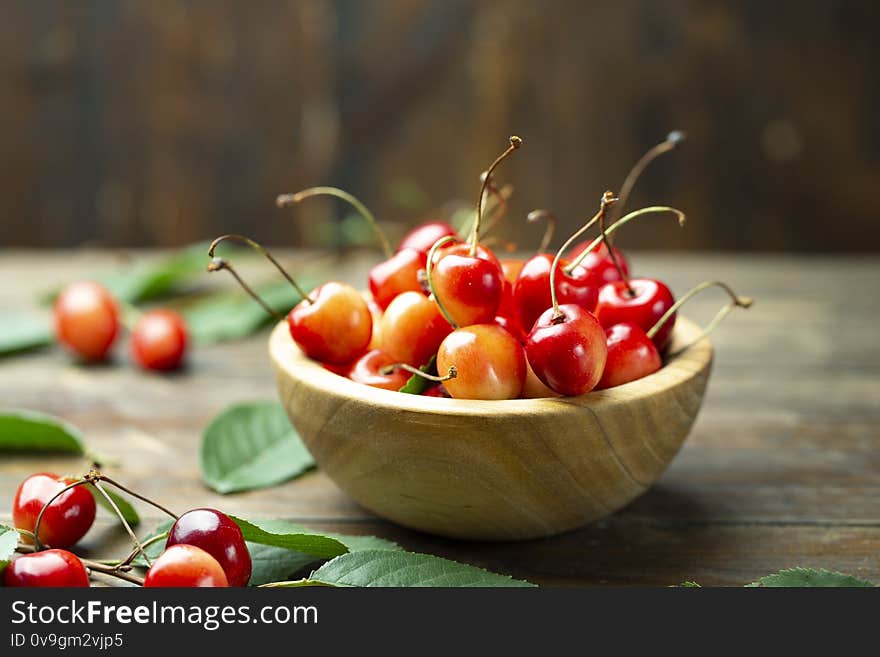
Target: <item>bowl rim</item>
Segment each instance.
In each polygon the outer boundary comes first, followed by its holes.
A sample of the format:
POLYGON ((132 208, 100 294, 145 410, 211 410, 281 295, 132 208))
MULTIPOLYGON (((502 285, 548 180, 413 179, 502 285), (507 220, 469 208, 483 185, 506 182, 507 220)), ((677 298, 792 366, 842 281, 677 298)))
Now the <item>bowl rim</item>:
POLYGON ((562 405, 592 406, 631 403, 636 400, 655 396, 658 392, 676 387, 699 375, 713 360, 713 347, 708 335, 694 342, 703 330, 687 318, 679 316, 676 321, 671 347, 674 355, 658 371, 640 379, 605 390, 595 390, 580 396, 505 400, 470 400, 414 395, 377 388, 356 382, 328 370, 322 364, 307 357, 292 340, 286 320, 279 321, 271 333, 268 346, 271 359, 278 375, 284 374, 315 390, 321 390, 336 397, 403 412, 431 414, 440 413, 456 415, 480 415, 493 414, 530 415, 540 412, 558 412, 562 405))

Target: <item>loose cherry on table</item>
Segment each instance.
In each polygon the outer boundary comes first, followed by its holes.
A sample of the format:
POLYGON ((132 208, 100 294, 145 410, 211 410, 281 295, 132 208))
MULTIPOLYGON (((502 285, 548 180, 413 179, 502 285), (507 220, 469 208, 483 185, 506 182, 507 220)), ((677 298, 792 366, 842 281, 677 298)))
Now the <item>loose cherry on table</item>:
POLYGON ((182 544, 191 545, 200 548, 216 559, 224 572, 229 586, 235 587, 246 586, 250 578, 252 566, 251 559, 240 528, 232 519, 218 510, 207 508, 200 508, 188 511, 180 516, 169 531, 166 547, 182 544))
POLYGON ((109 292, 102 286, 93 282, 86 281, 69 284, 60 292, 54 304, 53 311, 56 335, 59 341, 79 357, 88 361, 99 361, 106 357, 118 333, 119 327, 119 314, 117 306, 109 292))
POLYGON ((185 320, 175 311, 164 309, 156 309, 144 313, 137 321, 132 331, 131 340, 131 349, 133 360, 145 369, 164 371, 177 369, 183 362, 189 339, 185 320))
POLYGON ((307 294, 273 257, 261 246, 249 238, 239 235, 229 234, 215 239, 209 247, 208 255, 213 258, 209 266, 209 271, 228 270, 248 294, 254 298, 267 312, 280 320, 282 316, 257 295, 241 278, 228 261, 214 256, 214 250, 219 243, 225 240, 237 241, 251 247, 266 257, 282 274, 304 299, 286 315, 291 337, 307 356, 324 363, 333 364, 343 364, 350 363, 365 352, 371 341, 373 320, 369 307, 360 293, 350 285, 333 281, 324 284, 307 294))
POLYGON ((21 556, 8 565, 3 574, 4 586, 11 587, 89 587, 89 579, 87 571, 80 559, 70 552, 62 549, 50 549, 21 556))
POLYGON ((169 547, 155 560, 147 572, 144 581, 143 587, 229 587, 228 579, 220 563, 204 549, 188 544, 177 544, 169 547))
POLYGON ((90 492, 81 486, 70 487, 76 480, 63 478, 51 473, 38 473, 26 478, 18 487, 13 501, 12 516, 14 527, 34 533, 39 518, 39 543, 53 547, 62 548, 74 545, 86 534, 93 524, 96 513, 96 506, 94 498, 90 492))
POLYGON ((458 376, 445 382, 444 387, 453 398, 490 400, 514 399, 520 396, 526 374, 526 363, 522 346, 507 330, 494 324, 478 324, 457 329, 449 334, 439 347, 437 358, 438 371, 446 371, 454 367, 458 376))
POLYGON ((398 362, 379 349, 372 349, 362 356, 353 364, 347 373, 348 378, 356 382, 373 387, 395 391, 399 391, 407 382, 410 377, 409 373, 403 369, 395 366, 398 362))
POLYGON ((507 157, 521 146, 522 139, 511 135, 509 147, 496 158, 484 175, 477 201, 476 216, 468 243, 445 246, 455 238, 445 237, 435 242, 428 255, 427 276, 431 292, 451 324, 456 327, 491 322, 495 317, 502 298, 504 276, 498 259, 485 247, 479 244, 485 194, 491 183, 493 170, 507 157))
POLYGON ((404 363, 414 367, 420 367, 428 363, 452 328, 434 301, 417 292, 404 292, 394 299, 383 314, 381 322, 382 349, 395 363, 404 363))

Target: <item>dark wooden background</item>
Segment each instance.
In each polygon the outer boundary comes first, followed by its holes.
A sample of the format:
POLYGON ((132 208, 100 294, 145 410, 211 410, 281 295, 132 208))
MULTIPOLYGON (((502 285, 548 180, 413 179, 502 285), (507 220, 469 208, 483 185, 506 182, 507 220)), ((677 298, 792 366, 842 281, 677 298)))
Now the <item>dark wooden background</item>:
MULTIPOLYGON (((673 203, 690 213, 691 225, 681 233, 664 221, 647 220, 640 230, 628 230, 622 243, 632 247, 798 251, 880 251, 880 94, 877 83, 879 2, 830 0, 766 2, 762 0, 551 1, 373 0, 232 1, 6 0, 0 9, 0 223, 3 245, 177 245, 235 229, 274 244, 318 243, 343 209, 317 200, 296 213, 273 208, 274 194, 316 184, 339 184, 359 195, 386 220, 407 222, 455 197, 473 200, 477 177, 515 131, 526 145, 499 175, 515 184, 514 219, 536 205, 556 209, 570 229, 593 210, 601 190, 617 186, 633 159, 672 128, 686 129, 692 138, 686 149, 650 171, 634 200, 673 203)), ((506 229, 524 245, 535 230, 516 221, 506 229)))

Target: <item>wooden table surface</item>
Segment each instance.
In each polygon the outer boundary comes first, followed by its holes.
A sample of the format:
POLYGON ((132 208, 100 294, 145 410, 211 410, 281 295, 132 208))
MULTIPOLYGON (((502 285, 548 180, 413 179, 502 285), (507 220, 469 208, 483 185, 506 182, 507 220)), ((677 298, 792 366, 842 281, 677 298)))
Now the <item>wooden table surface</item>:
MULTIPOLYGON (((438 554, 546 585, 669 585, 692 579, 704 584, 739 585, 782 568, 799 565, 836 569, 880 582, 880 299, 879 259, 688 254, 658 255, 636 254, 632 259, 638 272, 664 277, 678 295, 704 278, 720 278, 758 301, 750 311, 733 313, 715 334, 716 362, 702 411, 684 448, 659 483, 623 511, 590 526, 551 539, 505 544, 457 542, 416 533, 378 519, 351 502, 319 471, 274 488, 228 496, 214 494, 199 481, 198 450, 201 430, 214 415, 233 402, 276 398, 264 332, 244 341, 197 347, 185 373, 169 376, 146 375, 128 365, 123 348, 113 366, 82 368, 56 349, 0 360, 0 405, 35 409, 61 416, 79 426, 95 449, 120 460, 112 475, 176 510, 211 505, 245 517, 290 519, 319 529, 387 537, 412 550, 438 554)), ((118 267, 116 256, 91 252, 17 252, 0 253, 0 310, 29 307, 36 293, 54 284, 118 267)), ((14 489, 27 474, 39 471, 76 472, 83 466, 76 458, 2 455, 0 459, 0 518, 7 519, 14 489)), ((111 556, 125 552, 126 538, 105 514, 82 545, 91 555, 111 556)), ((336 276, 362 285, 368 261, 357 257, 337 266, 336 276)), ((696 299, 686 314, 700 321, 708 318, 721 301, 720 293, 696 299)), ((152 510, 141 506, 145 530, 160 520, 152 510)))

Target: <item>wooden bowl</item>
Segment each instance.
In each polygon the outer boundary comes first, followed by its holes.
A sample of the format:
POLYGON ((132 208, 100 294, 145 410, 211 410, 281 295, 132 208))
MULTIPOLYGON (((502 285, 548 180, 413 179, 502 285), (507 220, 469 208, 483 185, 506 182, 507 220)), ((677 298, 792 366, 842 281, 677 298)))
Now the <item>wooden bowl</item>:
MULTIPOLYGON (((709 339, 705 337, 648 377, 611 389, 568 398, 492 401, 473 401, 416 396, 369 387, 330 372, 303 355, 290 336, 285 321, 274 329, 269 344, 280 396, 293 423, 321 469, 358 503, 382 517, 410 528, 454 538, 492 540, 527 539, 551 535, 575 528, 619 510, 654 483, 678 452, 700 410, 714 354, 709 339)), ((700 328, 681 316, 676 323, 672 352, 699 337, 700 328)))

